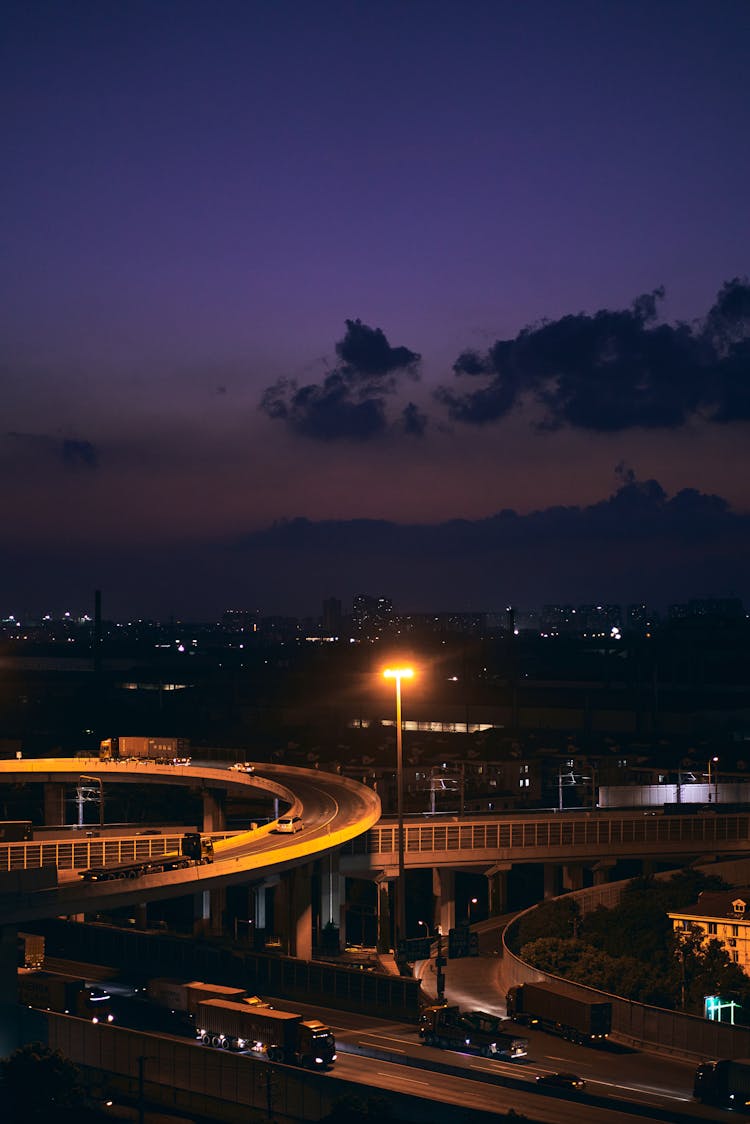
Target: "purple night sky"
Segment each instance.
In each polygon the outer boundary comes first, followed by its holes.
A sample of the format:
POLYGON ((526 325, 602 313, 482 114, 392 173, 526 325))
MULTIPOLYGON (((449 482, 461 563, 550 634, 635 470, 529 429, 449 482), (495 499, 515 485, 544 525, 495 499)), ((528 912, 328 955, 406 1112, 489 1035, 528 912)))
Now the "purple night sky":
POLYGON ((0 615, 92 610, 94 589, 102 589, 105 614, 214 620, 227 608, 316 615, 325 596, 389 595, 397 610, 488 609, 553 601, 650 601, 658 607, 690 597, 750 597, 750 149, 748 145, 750 6, 743 0, 473 0, 274 0, 90 0, 6 0, 0 16, 2 275, 3 475, 0 615))

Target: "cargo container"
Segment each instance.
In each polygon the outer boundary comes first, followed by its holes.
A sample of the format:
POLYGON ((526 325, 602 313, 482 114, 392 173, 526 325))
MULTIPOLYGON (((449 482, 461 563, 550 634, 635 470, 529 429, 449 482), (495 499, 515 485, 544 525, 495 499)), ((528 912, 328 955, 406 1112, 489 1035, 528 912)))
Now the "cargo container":
POLYGON ((17 932, 18 950, 18 966, 26 968, 39 969, 43 966, 45 955, 45 936, 21 932, 17 932))
POLYGON ((100 744, 99 756, 101 760, 123 760, 144 759, 159 763, 176 764, 184 764, 189 762, 190 746, 189 740, 175 737, 113 737, 102 740, 100 744))
POLYGON ((186 982, 165 978, 154 978, 147 983, 146 994, 149 1001, 162 1007, 187 1013, 194 1016, 200 1002, 214 998, 218 998, 235 1002, 245 1001, 247 992, 243 988, 197 981, 186 982))
POLYGON ((589 1001, 571 997, 539 984, 526 983, 509 989, 506 999, 508 1016, 514 1021, 523 1025, 536 1027, 578 1043, 594 1045, 603 1042, 611 1031, 612 1003, 605 1001, 589 1001))
POLYGON ((232 1002, 220 999, 211 999, 199 1003, 196 1018, 197 1037, 204 1045, 235 1050, 251 1050, 264 1053, 270 1061, 297 1065, 309 1068, 326 1068, 335 1062, 335 1038, 330 1028, 319 1020, 303 1018, 301 1014, 277 1010, 271 1007, 232 1002))

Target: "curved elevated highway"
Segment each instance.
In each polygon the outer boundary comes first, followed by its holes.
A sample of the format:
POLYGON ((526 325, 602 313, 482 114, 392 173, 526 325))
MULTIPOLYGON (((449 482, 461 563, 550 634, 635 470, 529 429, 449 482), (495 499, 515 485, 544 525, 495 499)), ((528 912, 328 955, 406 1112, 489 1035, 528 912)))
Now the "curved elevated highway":
POLYGON ((251 794, 267 793, 269 800, 278 799, 290 813, 303 816, 304 829, 293 835, 273 833, 274 822, 236 835, 214 830, 214 861, 207 865, 141 876, 133 880, 84 883, 74 873, 89 866, 141 858, 173 849, 179 843, 177 836, 141 836, 110 841, 103 839, 52 840, 8 845, 8 860, 0 865, 0 871, 56 865, 61 879, 57 886, 3 895, 3 924, 62 914, 86 913, 159 898, 172 897, 261 878, 309 862, 330 849, 353 840, 378 822, 381 811, 379 797, 366 786, 336 775, 285 766, 261 765, 251 774, 202 765, 170 766, 139 762, 101 762, 97 757, 0 762, 0 783, 77 784, 82 775, 100 777, 104 783, 160 783, 251 794))

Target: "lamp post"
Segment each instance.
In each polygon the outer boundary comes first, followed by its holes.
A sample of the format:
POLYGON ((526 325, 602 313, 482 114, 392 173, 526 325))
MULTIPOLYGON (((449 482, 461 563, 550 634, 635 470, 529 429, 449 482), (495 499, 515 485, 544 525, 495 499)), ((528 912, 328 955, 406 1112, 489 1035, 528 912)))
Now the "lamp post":
POLYGON ((472 908, 478 904, 478 900, 476 897, 472 897, 469 901, 467 907, 467 924, 471 925, 472 908))
POLYGON ((154 1061, 159 1060, 154 1056, 139 1055, 137 1058, 138 1072, 138 1120, 139 1124, 144 1124, 145 1116, 144 1079, 145 1063, 149 1061, 154 1061))
POLYGON ((413 679, 414 671, 412 667, 386 668, 383 673, 385 678, 395 680, 396 690, 396 732, 397 766, 398 871, 396 902, 396 933, 395 946, 398 951, 399 940, 404 939, 406 934, 405 913, 404 845, 403 810, 403 778, 402 745, 401 688, 401 679, 413 679))

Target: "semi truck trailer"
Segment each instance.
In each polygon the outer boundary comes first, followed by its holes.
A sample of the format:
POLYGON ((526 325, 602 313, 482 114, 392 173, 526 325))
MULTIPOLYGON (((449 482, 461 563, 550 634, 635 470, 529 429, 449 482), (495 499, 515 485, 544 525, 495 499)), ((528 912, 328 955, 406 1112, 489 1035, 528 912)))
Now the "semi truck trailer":
POLYGON ((151 856, 141 859, 112 865, 92 867, 80 871, 80 876, 84 881, 94 882, 141 877, 146 874, 157 873, 213 862, 213 843, 210 838, 201 836, 199 832, 188 832, 181 837, 179 849, 165 854, 151 856))
POLYGON ((234 1002, 222 999, 209 999, 199 1003, 196 1015, 197 1039, 205 1045, 232 1050, 252 1050, 266 1055, 269 1061, 302 1066, 306 1068, 328 1068, 336 1059, 334 1035, 330 1027, 316 1019, 308 1019, 299 1014, 250 1003, 234 1002))
POLYGON ((581 1044, 601 1044, 608 1036, 611 1030, 612 1005, 608 1001, 589 1001, 571 997, 539 984, 526 983, 509 989, 506 999, 508 1016, 515 1022, 527 1026, 533 1026, 581 1044))
POLYGON ((164 764, 187 764, 190 760, 190 740, 174 737, 131 737, 113 737, 102 740, 100 744, 99 755, 100 760, 148 760, 164 764))
POLYGON ((750 1104, 750 1059, 722 1059, 699 1064, 695 1073, 693 1094, 696 1099, 705 1104, 745 1111, 750 1104))
POLYGON ((528 1051, 528 1041, 507 1028, 507 1022, 486 1012, 478 1011, 461 1012, 456 1005, 436 1005, 425 1008, 421 1011, 418 1032, 426 1045, 479 1054, 484 1057, 496 1057, 511 1060, 527 1056, 528 1051))
MULTIPOLYGON (((183 1012, 194 1017, 200 1003, 209 999, 218 998, 235 1002, 247 1002, 247 994, 244 988, 197 981, 188 982, 167 978, 156 978, 148 981, 146 988, 147 999, 153 1004, 175 1011, 183 1012)), ((256 998, 254 1002, 261 1003, 256 998)))
POLYGON ((27 1006, 88 1019, 94 1022, 114 1022, 114 1017, 111 1009, 109 993, 97 988, 89 987, 83 979, 60 974, 37 971, 18 971, 18 1002, 27 1006))

